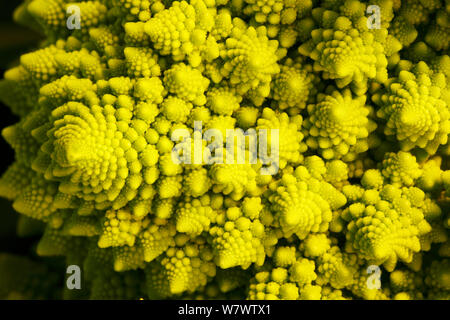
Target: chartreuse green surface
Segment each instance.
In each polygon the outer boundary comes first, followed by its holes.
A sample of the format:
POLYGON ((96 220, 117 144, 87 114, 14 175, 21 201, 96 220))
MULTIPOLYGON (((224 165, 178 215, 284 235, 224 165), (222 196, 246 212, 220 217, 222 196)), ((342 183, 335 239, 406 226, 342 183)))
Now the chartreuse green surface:
MULTIPOLYGON (((16 160, 0 179, 0 195, 13 201, 13 208, 21 214, 20 233, 35 232, 33 219, 45 222, 45 229, 35 251, 41 256, 64 256, 67 264, 80 265, 83 275, 82 297, 98 299, 180 298, 289 299, 446 299, 450 298, 449 196, 450 60, 448 55, 450 2, 446 0, 323 0, 229 0, 156 1, 152 0, 96 0, 92 1, 26 0, 15 12, 16 21, 41 32, 47 37, 35 51, 20 56, 20 63, 6 72, 0 83, 0 97, 21 120, 1 133, 15 151, 16 160), (261 175, 261 163, 176 164, 172 158, 172 133, 178 128, 193 133, 195 121, 202 121, 202 130, 279 129, 279 171, 273 175, 261 175), (66 8, 77 5, 81 15, 80 29, 68 30, 66 8), (377 13, 366 13, 370 4, 380 8, 379 29, 371 27, 377 13), (381 289, 376 277, 381 272, 381 289)), ((61 289, 53 282, 40 283, 49 272, 43 265, 9 255, 0 255, 0 298, 48 298, 61 289)), ((64 298, 76 297, 65 289, 64 298)))

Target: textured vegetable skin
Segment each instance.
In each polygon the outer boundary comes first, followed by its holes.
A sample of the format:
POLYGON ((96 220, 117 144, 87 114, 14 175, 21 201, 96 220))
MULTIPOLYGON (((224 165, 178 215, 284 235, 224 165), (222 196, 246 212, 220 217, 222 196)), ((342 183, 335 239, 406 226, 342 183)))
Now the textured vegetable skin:
MULTIPOLYGON (((43 233, 35 251, 41 257, 62 256, 66 265, 80 265, 83 275, 83 290, 78 294, 57 287, 57 281, 41 283, 44 276, 58 278, 41 262, 6 254, 0 255, 0 298, 33 298, 152 299, 157 298, 232 299, 448 299, 450 290, 449 211, 450 59, 448 55, 450 2, 446 0, 323 0, 242 0, 139 1, 119 0, 68 1, 64 0, 27 0, 15 11, 15 20, 42 33, 47 38, 35 51, 22 55, 18 64, 7 71, 0 83, 0 98, 21 121, 2 130, 2 135, 15 151, 15 161, 0 178, 0 195, 13 201, 13 207, 20 215, 18 231, 23 236, 43 233), (279 169, 275 175, 260 174, 265 158, 255 163, 175 163, 171 152, 178 142, 171 138, 178 128, 194 137, 214 128, 225 136, 228 130, 237 128, 259 132, 277 129, 279 169), (379 28, 372 26, 374 20, 369 5, 379 8, 379 28), (80 27, 68 28, 77 18, 77 9, 81 13, 80 27)), ((208 151, 206 143, 186 147, 208 151)), ((275 137, 270 135, 267 147, 275 146, 275 137)), ((220 147, 225 158, 231 151, 220 147)))

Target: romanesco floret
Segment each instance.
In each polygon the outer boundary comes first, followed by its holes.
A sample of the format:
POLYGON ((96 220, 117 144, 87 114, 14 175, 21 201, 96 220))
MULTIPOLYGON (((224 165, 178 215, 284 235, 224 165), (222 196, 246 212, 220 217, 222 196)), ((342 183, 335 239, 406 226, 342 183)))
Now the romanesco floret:
POLYGON ((408 151, 414 148, 419 148, 423 149, 430 154, 434 154, 439 146, 447 143, 448 135, 450 131, 449 113, 447 104, 442 98, 441 92, 445 90, 446 86, 445 75, 432 72, 424 62, 420 62, 412 72, 403 70, 399 73, 398 78, 389 80, 387 93, 374 94, 371 99, 380 107, 377 112, 377 116, 385 120, 385 127, 384 131, 387 136, 395 135, 398 142, 402 150, 408 151))
POLYGON ((323 0, 241 0, 187 0, 177 1, 155 0, 25 0, 14 14, 16 21, 41 33, 46 38, 35 51, 23 54, 0 81, 0 99, 21 120, 2 130, 2 136, 15 152, 15 161, 0 177, 0 193, 21 216, 16 227, 20 236, 41 237, 32 247, 37 256, 31 258, 0 253, 0 298, 183 299, 450 299, 449 270, 450 240, 450 113, 449 2, 445 0, 323 0), (84 287, 78 294, 57 286, 62 283, 55 271, 61 265, 49 263, 53 256, 63 257, 57 263, 82 266, 84 287), (67 10, 76 5, 81 15, 80 28, 70 28, 67 10), (382 16, 370 15, 369 5, 377 6, 382 16))
POLYGON ((342 94, 336 90, 329 96, 317 95, 318 104, 308 106, 308 112, 309 116, 305 121, 304 125, 306 140, 308 147, 319 150, 320 154, 326 159, 343 159, 347 161, 351 161, 355 159, 358 154, 366 151, 370 148, 367 139, 370 133, 375 130, 376 126, 374 122, 368 118, 370 110, 365 104, 365 97, 361 96, 353 100, 350 92, 346 90, 342 94))

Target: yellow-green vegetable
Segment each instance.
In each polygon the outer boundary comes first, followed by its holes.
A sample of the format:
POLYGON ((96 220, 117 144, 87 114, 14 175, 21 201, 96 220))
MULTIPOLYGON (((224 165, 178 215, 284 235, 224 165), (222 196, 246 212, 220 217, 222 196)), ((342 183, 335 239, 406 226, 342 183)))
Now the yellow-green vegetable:
POLYGON ((34 51, 22 55, 0 81, 0 99, 21 120, 2 130, 2 135, 15 151, 15 161, 0 177, 0 196, 12 201, 14 209, 22 215, 17 226, 20 236, 42 235, 34 250, 44 261, 0 253, 0 298, 190 299, 450 299, 450 141, 450 59, 448 55, 450 0, 241 0, 136 0, 26 0, 14 13, 15 20, 40 32, 45 38, 34 51), (62 256, 62 265, 79 265, 83 273, 83 288, 77 295, 61 288, 56 266, 47 267, 45 257, 62 256), (231 133, 241 133, 247 144, 229 148, 219 142, 231 133), (210 159, 237 159, 240 153, 247 161, 211 163, 210 159), (66 9, 79 8, 80 27, 69 27, 78 17, 66 9), (276 158, 275 171, 262 170, 276 158), (250 147, 258 139, 258 153, 250 147), (186 140, 173 138, 182 131, 186 140))

